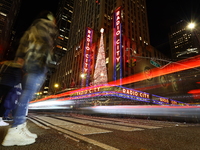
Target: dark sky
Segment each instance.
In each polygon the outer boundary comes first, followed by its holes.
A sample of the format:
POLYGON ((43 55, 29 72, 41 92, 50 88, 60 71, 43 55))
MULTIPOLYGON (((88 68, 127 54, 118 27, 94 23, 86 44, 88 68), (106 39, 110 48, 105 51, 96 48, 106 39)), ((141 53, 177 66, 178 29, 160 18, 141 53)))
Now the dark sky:
POLYGON ((55 15, 57 8, 57 7, 59 0, 22 0, 22 3, 18 18, 17 22, 16 23, 16 30, 18 35, 24 34, 22 33, 30 26, 33 21, 41 11, 46 10, 52 11, 55 15))
POLYGON ((170 26, 174 25, 175 24, 181 20, 185 20, 189 22, 192 20, 199 22, 200 20, 200 0, 146 0, 147 4, 147 11, 148 17, 149 29, 151 45, 153 46, 164 53, 164 54, 168 54, 169 50, 168 34, 170 33, 170 26))
MULTIPOLYGON (((168 39, 168 35, 170 31, 170 26, 181 20, 185 20, 190 21, 191 19, 196 21, 200 21, 200 0, 146 0, 147 4, 147 9, 149 28, 150 37, 151 45, 155 47, 159 50, 162 51, 167 54, 169 52, 167 52, 169 48, 168 39)), ((49 10, 55 13, 57 9, 57 5, 59 0, 22 0, 22 4, 17 24, 17 34, 22 34, 28 27, 41 10, 49 10)))

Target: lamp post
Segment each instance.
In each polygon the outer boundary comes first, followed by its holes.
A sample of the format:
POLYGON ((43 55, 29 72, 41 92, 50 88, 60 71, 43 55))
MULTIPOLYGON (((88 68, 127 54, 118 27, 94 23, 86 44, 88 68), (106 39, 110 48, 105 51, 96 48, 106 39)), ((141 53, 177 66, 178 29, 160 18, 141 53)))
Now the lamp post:
POLYGON ((136 55, 133 54, 137 54, 136 50, 134 50, 131 48, 126 48, 126 52, 127 51, 130 49, 132 52, 131 57, 136 55))

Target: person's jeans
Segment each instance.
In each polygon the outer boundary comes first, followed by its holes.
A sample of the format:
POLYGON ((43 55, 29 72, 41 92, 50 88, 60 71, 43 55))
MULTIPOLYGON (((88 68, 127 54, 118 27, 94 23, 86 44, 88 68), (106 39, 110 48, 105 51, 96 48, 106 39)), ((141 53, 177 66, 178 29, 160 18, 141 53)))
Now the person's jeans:
POLYGON ((46 74, 44 73, 27 73, 24 77, 22 83, 22 93, 19 99, 15 112, 13 120, 14 121, 12 125, 12 127, 15 127, 19 125, 24 123, 26 120, 26 112, 28 108, 29 102, 33 99, 36 92, 38 92, 43 84, 45 80, 46 76, 46 74))
POLYGON ((11 109, 6 109, 3 116, 4 118, 8 118, 9 114, 11 111, 11 109))

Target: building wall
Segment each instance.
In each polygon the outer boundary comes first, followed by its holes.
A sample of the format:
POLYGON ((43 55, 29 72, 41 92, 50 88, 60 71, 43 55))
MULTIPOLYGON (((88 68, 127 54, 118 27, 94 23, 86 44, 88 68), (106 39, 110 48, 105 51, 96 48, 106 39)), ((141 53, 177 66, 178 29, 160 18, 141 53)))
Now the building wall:
MULTIPOLYGON (((122 20, 122 34, 123 38, 122 43, 123 74, 123 78, 140 72, 143 72, 145 67, 140 66, 146 64, 150 65, 150 59, 153 57, 162 58, 166 57, 160 53, 150 46, 150 43, 148 27, 146 7, 146 0, 128 0, 124 1, 118 0, 98 0, 94 1, 90 0, 85 1, 75 0, 73 9, 72 22, 70 29, 69 38, 66 53, 61 60, 60 64, 57 69, 51 80, 51 86, 52 88, 54 83, 59 83, 60 87, 59 90, 63 90, 65 88, 74 87, 81 88, 81 76, 82 71, 84 56, 84 49, 86 29, 88 27, 94 30, 93 39, 93 43, 91 49, 91 81, 92 81, 97 53, 99 47, 100 33, 100 29, 104 27, 104 41, 106 58, 107 64, 108 80, 111 81, 113 80, 113 38, 113 13, 118 7, 122 7, 122 12, 121 16, 122 20), (137 52, 133 56, 143 57, 142 61, 137 62, 136 66, 132 67, 127 67, 126 60, 132 58, 135 50, 137 52), (71 83, 75 82, 75 85, 71 83)), ((159 62, 164 64, 166 63, 161 61, 159 62)))
POLYGON ((11 39, 13 28, 13 26, 16 20, 19 10, 21 2, 21 0, 1 0, 0 3, 0 60, 3 60, 1 59, 6 58, 7 53, 8 55, 8 50, 11 39))
POLYGON ((57 44, 54 50, 55 53, 58 61, 56 66, 50 69, 52 70, 49 75, 48 77, 48 81, 47 81, 45 86, 48 86, 49 92, 48 94, 54 93, 56 91, 55 90, 59 90, 62 87, 66 87, 65 82, 66 82, 66 78, 65 78, 69 73, 71 69, 71 65, 70 67, 69 64, 66 60, 71 61, 72 57, 71 51, 68 51, 67 46, 69 39, 70 28, 71 24, 73 11, 73 7, 74 3, 73 0, 60 0, 57 11, 56 15, 56 19, 59 32, 59 35, 56 42, 57 44), (58 89, 57 89, 53 86, 57 83, 59 85, 58 89))

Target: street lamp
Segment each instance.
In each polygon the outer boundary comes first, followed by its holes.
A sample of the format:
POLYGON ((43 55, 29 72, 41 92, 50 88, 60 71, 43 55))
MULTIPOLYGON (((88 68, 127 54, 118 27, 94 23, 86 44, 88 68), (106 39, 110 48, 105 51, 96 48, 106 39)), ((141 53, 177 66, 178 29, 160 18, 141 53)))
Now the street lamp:
POLYGON ((196 25, 196 24, 192 22, 190 23, 189 23, 187 27, 190 29, 194 29, 196 25))
POLYGON ((55 94, 59 86, 59 84, 57 83, 54 84, 55 92, 55 94))
MULTIPOLYGON (((191 33, 191 37, 196 37, 198 41, 198 46, 200 42, 199 36, 197 35, 196 28, 195 30, 196 24, 193 22, 192 22, 187 25, 187 29, 189 29, 191 33)), ((196 47, 192 47, 188 48, 184 51, 181 52, 177 54, 177 57, 179 57, 183 55, 194 53, 199 53, 198 47, 200 46, 196 47)), ((193 46, 195 46, 194 44, 193 46)), ((194 38, 193 39, 194 41, 194 38)))
POLYGON ((80 76, 81 78, 85 78, 86 73, 85 75, 83 72, 80 76))
POLYGON ((55 83, 54 86, 56 88, 60 87, 59 86, 59 84, 55 83))
POLYGON ((133 54, 137 54, 136 50, 134 50, 131 48, 126 48, 126 52, 127 51, 130 49, 132 51, 132 56, 135 56, 133 54))

